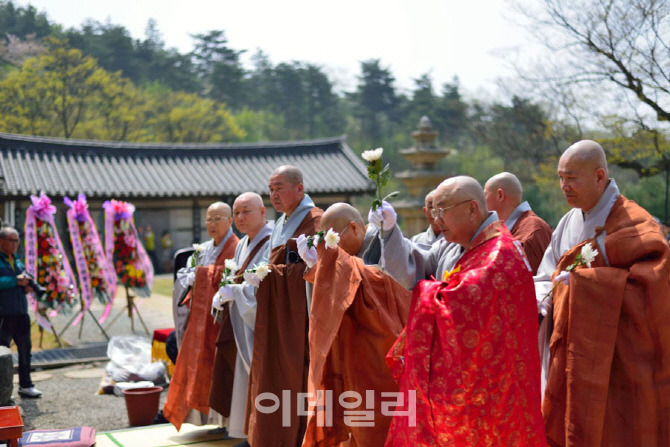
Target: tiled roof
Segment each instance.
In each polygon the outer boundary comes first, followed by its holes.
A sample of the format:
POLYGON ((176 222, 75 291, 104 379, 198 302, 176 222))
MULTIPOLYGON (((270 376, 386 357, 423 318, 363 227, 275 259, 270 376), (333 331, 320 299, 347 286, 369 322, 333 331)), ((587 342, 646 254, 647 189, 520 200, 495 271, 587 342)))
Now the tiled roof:
POLYGON ((270 174, 279 166, 289 164, 299 167, 303 174, 305 190, 313 194, 353 194, 373 191, 374 185, 368 180, 364 162, 347 145, 344 137, 317 140, 247 144, 158 144, 69 140, 0 133, 0 193, 6 196, 23 197, 43 191, 48 195, 61 196, 83 193, 89 197, 110 198, 190 197, 203 196, 234 196, 246 191, 255 191, 262 194, 268 194, 267 182, 270 174))

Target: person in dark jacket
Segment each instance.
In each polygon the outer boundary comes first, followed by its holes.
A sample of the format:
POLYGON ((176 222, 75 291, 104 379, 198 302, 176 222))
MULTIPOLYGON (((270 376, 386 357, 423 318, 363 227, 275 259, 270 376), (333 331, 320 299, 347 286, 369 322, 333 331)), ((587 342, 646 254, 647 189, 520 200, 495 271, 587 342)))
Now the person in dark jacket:
POLYGON ((31 279, 25 272, 24 264, 16 255, 19 245, 19 233, 12 227, 2 227, 0 231, 0 345, 9 347, 13 338, 17 346, 19 363, 19 394, 24 397, 40 397, 42 393, 33 384, 30 374, 31 348, 31 327, 26 293, 32 291, 29 285, 31 279))

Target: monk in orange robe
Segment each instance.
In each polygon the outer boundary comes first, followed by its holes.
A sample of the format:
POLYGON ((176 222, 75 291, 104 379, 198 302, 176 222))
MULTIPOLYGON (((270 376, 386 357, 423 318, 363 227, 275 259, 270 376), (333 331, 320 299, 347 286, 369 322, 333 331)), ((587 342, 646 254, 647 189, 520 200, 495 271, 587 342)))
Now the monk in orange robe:
MULTIPOLYGON (((163 410, 164 416, 179 430, 185 421, 203 425, 208 421, 206 415, 210 414, 209 399, 219 325, 210 314, 213 296, 217 292, 226 259, 233 259, 239 238, 232 232, 231 226, 232 220, 230 207, 223 203, 216 207, 210 206, 207 213, 206 224, 215 247, 220 248, 215 263, 198 267, 195 271, 195 278, 188 302, 190 310, 183 339, 180 346, 174 373, 163 410), (196 413, 188 417, 192 409, 201 414, 196 413)), ((232 389, 233 377, 232 371, 227 376, 220 378, 232 389)), ((213 422, 223 423, 223 420, 213 422)))
POLYGON ((321 221, 323 228, 333 228, 340 236, 339 247, 327 249, 322 241, 318 245, 318 262, 306 272, 305 278, 314 284, 313 301, 310 319, 309 342, 310 351, 309 390, 314 401, 319 390, 332 392, 332 408, 319 409, 308 418, 308 424, 303 446, 331 447, 350 440, 349 447, 383 447, 392 417, 392 411, 384 413, 382 393, 397 393, 398 387, 384 361, 386 355, 407 322, 411 293, 391 277, 372 266, 366 266, 361 258, 356 256, 363 248, 366 230, 361 214, 349 204, 337 203, 328 208, 321 221), (338 398, 345 392, 355 392, 362 397, 359 406, 343 408, 338 398), (351 411, 364 413, 362 417, 348 419, 351 411), (332 416, 333 423, 326 427, 325 420, 332 416), (361 422, 373 424, 366 427, 361 422))
POLYGON ((585 140, 574 144, 563 153, 558 166, 558 173, 566 201, 574 208, 560 220, 535 279, 537 299, 544 314, 545 340, 541 347, 547 353, 544 368, 548 375, 542 408, 549 446, 669 446, 670 439, 670 250, 657 223, 644 209, 621 195, 614 179, 609 178, 605 153, 597 142, 585 140))
POLYGON ((522 185, 515 175, 507 172, 503 172, 490 178, 484 188, 488 210, 496 211, 500 220, 504 221, 511 234, 521 245, 532 270, 533 275, 535 275, 548 245, 551 239, 552 231, 548 224, 534 213, 527 202, 522 202, 522 185))
POLYGON ((297 414, 295 404, 299 393, 306 393, 309 358, 307 339, 309 308, 307 286, 303 277, 306 266, 297 253, 296 239, 300 234, 312 235, 320 229, 320 221, 323 211, 316 207, 308 195, 304 193, 302 175, 299 169, 293 166, 282 166, 272 173, 269 184, 271 202, 276 211, 283 213, 276 222, 270 240, 269 262, 271 271, 261 283, 256 293, 257 306, 252 361, 249 377, 246 432, 249 438, 244 445, 271 447, 299 446, 302 441, 306 427, 306 417, 297 414), (260 405, 267 407, 270 403, 256 399, 267 393, 273 394, 281 403, 280 408, 273 412, 260 411, 260 405), (288 421, 284 421, 283 405, 290 405, 288 421), (290 394, 290 402, 283 402, 284 391, 290 394))
POLYGON ((540 406, 540 365, 535 336, 538 329, 532 276, 514 239, 495 213, 487 211, 483 190, 477 181, 469 177, 454 177, 445 181, 438 187, 435 199, 436 222, 449 242, 458 244, 465 250, 453 269, 445 273, 442 281, 421 280, 414 288, 408 324, 387 357, 391 371, 398 380, 404 405, 396 411, 385 445, 389 447, 430 446, 546 446, 540 406))

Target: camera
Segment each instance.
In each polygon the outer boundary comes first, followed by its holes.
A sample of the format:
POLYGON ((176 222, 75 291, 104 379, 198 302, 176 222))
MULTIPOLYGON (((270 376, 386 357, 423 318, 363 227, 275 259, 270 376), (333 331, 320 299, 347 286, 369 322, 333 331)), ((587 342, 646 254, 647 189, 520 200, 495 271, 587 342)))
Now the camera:
POLYGON ((28 287, 32 288, 37 298, 41 297, 42 296, 47 292, 46 288, 42 286, 30 275, 24 272, 24 274, 27 278, 29 282, 28 283, 27 287, 28 287))

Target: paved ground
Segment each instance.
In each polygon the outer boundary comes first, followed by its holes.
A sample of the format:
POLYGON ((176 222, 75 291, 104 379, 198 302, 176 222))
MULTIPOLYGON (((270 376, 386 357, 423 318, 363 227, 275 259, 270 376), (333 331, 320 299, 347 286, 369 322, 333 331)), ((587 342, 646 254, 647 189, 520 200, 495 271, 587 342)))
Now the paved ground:
MULTIPOLYGON (((18 397, 16 383, 14 389, 14 396, 21 409, 25 426, 24 430, 68 428, 83 425, 92 426, 99 432, 129 427, 124 398, 111 395, 96 395, 103 373, 104 363, 84 365, 76 365, 68 367, 35 372, 36 386, 44 393, 40 399, 31 399, 18 397)), ((154 294, 151 298, 143 299, 139 305, 140 312, 151 333, 158 328, 173 327, 171 297, 154 294)), ((84 322, 81 340, 78 336, 79 328, 68 328, 63 337, 74 344, 105 341, 105 338, 89 316, 84 322)), ((132 334, 130 320, 126 313, 119 318, 108 331, 109 336, 132 334)), ((126 304, 125 292, 120 290, 115 301, 112 317, 124 308, 126 304)), ((61 315, 52 320, 58 331, 62 330, 71 316, 61 315)), ((134 334, 148 336, 136 318, 134 334)), ((92 308, 95 315, 99 316, 102 312, 103 306, 97 302, 92 308)), ((161 396, 161 408, 167 393, 166 389, 161 396)))

